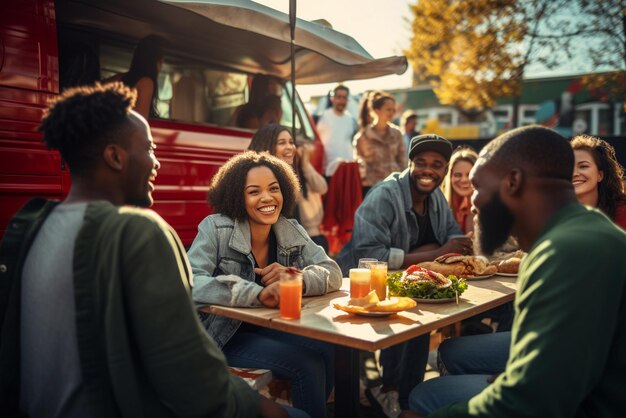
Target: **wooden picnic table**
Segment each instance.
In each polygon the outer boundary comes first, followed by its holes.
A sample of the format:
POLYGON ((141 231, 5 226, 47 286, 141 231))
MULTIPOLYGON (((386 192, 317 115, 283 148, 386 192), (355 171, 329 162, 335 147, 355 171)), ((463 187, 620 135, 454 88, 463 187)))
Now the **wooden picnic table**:
POLYGON ((359 350, 373 351, 389 347, 409 340, 413 338, 473 316, 513 300, 516 289, 516 277, 505 277, 497 275, 487 279, 470 281, 468 288, 459 299, 459 305, 453 302, 436 304, 419 302, 415 308, 385 317, 368 317, 353 315, 333 308, 333 303, 345 304, 349 298, 349 279, 344 277, 341 290, 320 296, 303 298, 302 314, 299 320, 280 320, 278 309, 229 307, 214 305, 205 307, 200 310, 258 325, 335 344, 336 350, 335 371, 335 417, 359 417, 359 350))

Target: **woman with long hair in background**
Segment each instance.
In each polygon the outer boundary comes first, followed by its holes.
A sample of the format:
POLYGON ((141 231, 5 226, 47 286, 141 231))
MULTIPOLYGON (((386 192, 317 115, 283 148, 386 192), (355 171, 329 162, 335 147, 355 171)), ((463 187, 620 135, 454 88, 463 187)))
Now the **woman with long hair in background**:
POLYGON ((363 161, 365 168, 365 178, 363 182, 364 190, 380 182, 393 172, 404 170, 408 166, 407 153, 403 135, 399 128, 391 122, 395 114, 395 98, 383 92, 377 92, 369 97, 369 108, 372 118, 372 122, 357 134, 354 139, 357 156, 363 161))
POLYGON ((596 137, 585 135, 580 135, 573 138, 571 143, 575 156, 575 164, 572 181, 579 202, 589 206, 596 207, 602 211, 617 224, 626 230, 626 196, 624 188, 624 170, 617 160, 614 148, 607 142, 596 137))
POLYGON ((461 146, 455 149, 450 159, 448 172, 442 184, 442 190, 446 198, 455 218, 461 229, 465 234, 473 230, 473 215, 471 212, 471 196, 473 192, 473 188, 469 179, 469 174, 479 155, 470 147, 461 146))
POLYGON ((163 64, 164 55, 162 49, 162 42, 160 38, 154 35, 150 35, 140 40, 134 51, 128 72, 116 77, 112 78, 111 81, 121 81, 128 86, 136 89, 137 93, 137 99, 134 110, 146 118, 151 117, 158 117, 159 113, 157 108, 158 98, 158 76, 163 64))

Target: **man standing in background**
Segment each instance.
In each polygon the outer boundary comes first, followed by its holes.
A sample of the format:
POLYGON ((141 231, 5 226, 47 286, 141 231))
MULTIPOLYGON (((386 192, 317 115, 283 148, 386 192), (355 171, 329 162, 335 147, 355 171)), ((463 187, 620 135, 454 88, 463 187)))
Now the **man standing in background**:
POLYGON ((354 160, 354 150, 352 142, 354 135, 358 128, 355 118, 346 110, 349 97, 349 89, 343 85, 339 85, 334 89, 331 97, 332 107, 324 111, 317 124, 317 129, 324 147, 324 174, 327 178, 332 176, 341 162, 354 160))

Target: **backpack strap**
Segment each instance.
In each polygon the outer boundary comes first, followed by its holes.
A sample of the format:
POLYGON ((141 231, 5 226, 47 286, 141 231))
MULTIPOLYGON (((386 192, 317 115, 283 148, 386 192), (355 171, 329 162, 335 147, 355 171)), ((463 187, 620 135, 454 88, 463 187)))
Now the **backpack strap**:
POLYGON ((8 416, 18 415, 19 391, 19 336, 20 323, 21 273, 26 256, 35 237, 41 226, 54 207, 61 202, 53 201, 42 198, 34 198, 27 202, 9 222, 7 229, 0 245, 0 410, 8 412, 8 416))

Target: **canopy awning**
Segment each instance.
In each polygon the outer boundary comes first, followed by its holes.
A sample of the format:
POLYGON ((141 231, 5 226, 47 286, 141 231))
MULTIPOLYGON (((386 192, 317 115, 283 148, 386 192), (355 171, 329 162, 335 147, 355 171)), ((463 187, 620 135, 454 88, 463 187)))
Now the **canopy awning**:
MULTIPOLYGON (((291 78, 289 15, 248 0, 157 1, 151 0, 109 0, 105 2, 94 0, 67 0, 58 2, 58 18, 65 23, 86 26, 138 39, 150 34, 156 34, 166 39, 167 43, 181 53, 188 52, 218 66, 250 73, 270 74, 285 79, 291 78)), ((402 74, 408 69, 405 56, 398 56, 375 59, 354 39, 321 23, 297 19, 296 30, 296 83, 301 84, 310 84, 369 78, 392 74, 402 74)))

